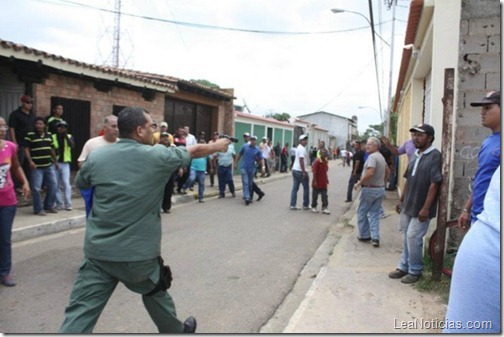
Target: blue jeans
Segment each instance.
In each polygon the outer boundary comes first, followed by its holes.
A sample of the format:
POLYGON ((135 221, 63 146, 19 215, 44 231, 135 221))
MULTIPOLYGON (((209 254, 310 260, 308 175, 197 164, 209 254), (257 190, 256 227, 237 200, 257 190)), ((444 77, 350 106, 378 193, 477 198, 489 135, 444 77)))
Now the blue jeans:
POLYGON ((56 206, 63 208, 72 208, 71 194, 70 171, 70 163, 59 163, 59 169, 56 170, 57 185, 56 194, 56 206), (62 196, 62 188, 64 193, 64 203, 62 196))
POLYGON ((248 200, 249 202, 252 198, 253 185, 253 181, 255 170, 255 166, 254 168, 248 169, 240 169, 241 173, 243 192, 243 199, 247 201, 248 200))
POLYGON ((233 180, 232 169, 232 165, 228 165, 230 166, 218 166, 218 173, 217 171, 218 176, 219 190, 219 195, 224 196, 226 184, 230 185, 229 186, 229 189, 231 193, 235 193, 235 188, 233 180))
POLYGON ((403 235, 403 249, 400 261, 398 265, 399 269, 414 275, 421 275, 423 268, 423 238, 427 232, 429 225, 430 219, 421 223, 418 218, 412 217, 401 212, 399 223, 399 230, 403 235))
POLYGON ((202 200, 204 196, 205 184, 204 186, 205 176, 205 171, 198 171, 191 169, 187 181, 183 184, 183 189, 188 189, 194 184, 195 180, 198 184, 198 200, 202 200))
POLYGON ((54 170, 53 165, 45 168, 38 168, 31 171, 31 187, 33 199, 33 210, 36 214, 40 212, 44 209, 46 210, 54 208, 56 191, 57 184, 56 183, 56 176, 54 170), (42 202, 40 192, 44 183, 46 187, 46 194, 43 204, 42 202))
POLYGON ((379 234, 379 227, 380 211, 385 192, 385 187, 373 188, 362 187, 360 194, 360 199, 357 213, 359 234, 360 238, 378 240, 380 239, 379 234), (369 218, 367 217, 369 212, 369 218))
POLYGON ((350 177, 348 184, 346 201, 350 201, 354 199, 352 197, 353 189, 354 185, 356 184, 360 177, 359 175, 355 175, 351 174, 350 177))
POLYGON ((15 215, 17 209, 17 205, 10 206, 0 206, 0 277, 6 276, 10 274, 12 262, 11 257, 11 236, 13 223, 15 215))
POLYGON ((291 193, 291 197, 290 206, 292 207, 296 207, 297 201, 297 193, 301 184, 302 184, 303 188, 303 207, 309 207, 309 176, 307 172, 304 178, 302 172, 296 170, 292 170, 293 181, 293 185, 291 193))

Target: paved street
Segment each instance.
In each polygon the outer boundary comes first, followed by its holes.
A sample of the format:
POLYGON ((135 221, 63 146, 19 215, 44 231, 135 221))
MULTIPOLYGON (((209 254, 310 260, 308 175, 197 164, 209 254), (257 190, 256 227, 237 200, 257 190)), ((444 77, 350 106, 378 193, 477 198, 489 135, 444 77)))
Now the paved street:
MULTIPOLYGON (((163 215, 163 256, 172 269, 175 277, 169 292, 175 300, 178 316, 182 319, 193 314, 198 320, 198 333, 257 333, 270 319, 292 289, 298 278, 339 218, 351 205, 343 203, 350 168, 338 166, 339 162, 331 162, 329 199, 331 215, 316 214, 306 211, 289 211, 289 202, 292 180, 289 173, 284 179, 275 179, 260 186, 266 193, 266 198, 247 207, 242 203, 240 190, 235 198, 208 198, 205 203, 190 202, 175 206, 171 214, 163 215)), ((0 287, 2 302, 0 309, 0 331, 12 333, 57 333, 63 318, 63 313, 82 255, 83 229, 75 229, 56 234, 15 243, 13 249, 13 274, 19 284, 13 288, 0 287)), ((104 311, 94 331, 100 333, 153 333, 158 332, 144 308, 140 296, 119 285, 104 311)), ((278 323, 280 333, 289 321, 278 323)), ((291 304, 293 313, 302 298, 291 304)), ((301 190, 298 195, 298 207, 302 201, 301 190)), ((315 274, 321 266, 314 268, 315 274)))

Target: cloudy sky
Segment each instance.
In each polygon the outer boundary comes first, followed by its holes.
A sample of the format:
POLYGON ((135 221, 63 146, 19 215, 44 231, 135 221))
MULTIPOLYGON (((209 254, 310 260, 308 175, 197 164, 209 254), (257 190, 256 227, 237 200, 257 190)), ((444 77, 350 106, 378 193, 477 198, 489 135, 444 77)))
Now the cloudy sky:
MULTIPOLYGON (((119 67, 173 76, 185 79, 205 79, 224 88, 234 88, 237 106, 245 102, 254 115, 288 112, 292 117, 324 110, 344 117, 359 116, 359 131, 364 132, 368 125, 380 123, 378 91, 380 93, 382 112, 388 105, 392 31, 392 10, 388 10, 387 0, 373 0, 373 10, 376 32, 381 36, 376 38, 378 77, 377 82, 369 20, 369 6, 366 0, 122 0, 121 33, 119 67), (333 7, 359 13, 331 13, 333 7)), ((114 0, 0 0, 0 39, 10 41, 88 63, 111 65, 114 23, 114 0)), ((392 96, 395 92, 410 1, 399 0, 396 9, 392 86, 392 96)))

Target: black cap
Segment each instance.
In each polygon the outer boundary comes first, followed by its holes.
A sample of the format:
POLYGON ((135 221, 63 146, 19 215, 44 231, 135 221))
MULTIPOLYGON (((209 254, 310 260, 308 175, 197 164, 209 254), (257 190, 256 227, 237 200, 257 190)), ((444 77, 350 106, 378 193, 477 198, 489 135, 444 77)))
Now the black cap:
POLYGON ((58 127, 62 126, 63 127, 68 127, 68 126, 67 122, 66 122, 62 120, 60 121, 55 125, 58 127))
POLYGON ((427 124, 420 124, 411 128, 410 128, 409 132, 419 132, 434 136, 435 132, 434 133, 434 129, 431 125, 427 124))
POLYGON ((471 106, 476 107, 488 104, 498 104, 500 107, 500 91, 490 91, 482 100, 470 103, 471 106))

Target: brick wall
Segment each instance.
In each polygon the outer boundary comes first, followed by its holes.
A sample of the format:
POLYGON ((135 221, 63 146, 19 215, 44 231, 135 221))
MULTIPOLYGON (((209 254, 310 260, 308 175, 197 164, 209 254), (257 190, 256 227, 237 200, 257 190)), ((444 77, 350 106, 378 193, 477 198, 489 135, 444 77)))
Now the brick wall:
POLYGON ((46 116, 50 114, 51 106, 51 97, 57 96, 65 98, 82 100, 91 102, 91 137, 97 136, 101 128, 101 124, 104 117, 112 114, 114 105, 129 106, 138 106, 144 108, 149 111, 153 119, 159 122, 163 120, 164 116, 164 93, 156 93, 154 101, 145 101, 141 93, 137 91, 113 87, 109 92, 101 92, 95 89, 92 82, 83 79, 68 77, 60 75, 50 74, 43 84, 38 84, 34 85, 34 96, 37 98, 35 110, 37 115, 46 116))
POLYGON ((478 167, 477 155, 482 142, 492 131, 482 126, 480 116, 480 108, 474 108, 470 106, 470 102, 481 99, 490 90, 500 90, 501 66, 501 15, 500 2, 493 0, 463 0, 461 12, 459 61, 458 68, 458 86, 455 122, 455 145, 453 171, 452 207, 451 218, 458 216, 471 191, 471 180, 474 176, 478 167))

